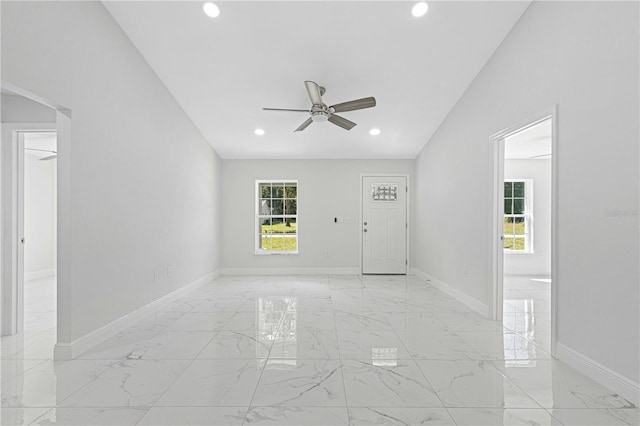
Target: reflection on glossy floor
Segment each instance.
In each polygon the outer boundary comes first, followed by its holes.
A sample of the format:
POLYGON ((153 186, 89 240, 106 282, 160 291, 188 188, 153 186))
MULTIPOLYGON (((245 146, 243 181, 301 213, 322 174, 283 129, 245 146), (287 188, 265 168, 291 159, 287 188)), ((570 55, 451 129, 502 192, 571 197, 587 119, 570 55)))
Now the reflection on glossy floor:
MULTIPOLYGON (((550 350, 550 312, 551 280, 547 278, 504 277, 503 326, 507 329, 535 343, 535 349, 541 353, 533 357, 539 359, 546 351, 547 357, 550 350)), ((505 346, 508 344, 505 338, 505 346)))
POLYGON ((139 424, 143 425, 226 424, 362 425, 382 424, 637 424, 639 412, 632 404, 561 363, 550 359, 542 332, 538 334, 538 310, 520 309, 522 302, 512 303, 513 313, 503 324, 487 320, 438 290, 414 277, 307 276, 289 277, 224 277, 199 289, 158 313, 94 348, 73 361, 53 362, 50 330, 2 340, 2 424, 139 424))

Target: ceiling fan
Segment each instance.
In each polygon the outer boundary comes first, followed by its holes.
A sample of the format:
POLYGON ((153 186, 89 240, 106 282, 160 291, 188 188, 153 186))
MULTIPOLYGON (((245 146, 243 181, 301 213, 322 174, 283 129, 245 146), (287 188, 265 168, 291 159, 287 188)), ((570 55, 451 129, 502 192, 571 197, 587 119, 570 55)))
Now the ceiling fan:
POLYGON ((376 101, 374 97, 369 97, 350 101, 328 106, 323 102, 322 97, 325 93, 326 89, 312 81, 305 81, 307 91, 312 104, 311 109, 291 109, 269 108, 263 108, 263 110, 270 111, 282 111, 305 112, 311 115, 308 119, 301 124, 294 132, 301 131, 307 128, 313 122, 321 122, 328 121, 347 130, 351 129, 357 124, 334 113, 344 112, 368 108, 376 106, 376 101))
POLYGON ((57 151, 39 149, 29 148, 25 148, 25 150, 41 152, 43 152, 53 154, 40 158, 39 157, 39 161, 44 161, 51 160, 57 158, 57 151))

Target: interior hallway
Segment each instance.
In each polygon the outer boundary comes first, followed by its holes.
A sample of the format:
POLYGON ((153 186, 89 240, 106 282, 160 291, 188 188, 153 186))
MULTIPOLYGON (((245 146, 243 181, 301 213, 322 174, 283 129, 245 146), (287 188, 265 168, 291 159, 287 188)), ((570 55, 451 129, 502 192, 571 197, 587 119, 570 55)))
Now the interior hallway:
MULTIPOLYGON (((505 297, 505 325, 485 319, 448 295, 412 276, 350 276, 220 277, 72 361, 52 361, 55 329, 48 328, 42 317, 25 318, 34 327, 18 336, 2 337, 2 424, 140 424, 144 425, 211 424, 320 424, 324 425, 419 424, 638 424, 640 411, 629 402, 548 355, 544 301, 526 288, 532 284, 524 280, 505 297)), ((50 304, 29 298, 29 305, 50 308, 50 304)))

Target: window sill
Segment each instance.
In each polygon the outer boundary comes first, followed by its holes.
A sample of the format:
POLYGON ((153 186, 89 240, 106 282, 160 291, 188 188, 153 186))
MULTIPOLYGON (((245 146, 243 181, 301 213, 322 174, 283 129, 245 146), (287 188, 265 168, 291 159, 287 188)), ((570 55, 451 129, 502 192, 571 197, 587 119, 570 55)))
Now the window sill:
POLYGON ((511 255, 530 255, 535 254, 534 251, 522 251, 508 250, 504 250, 504 254, 511 255))
POLYGON ((263 251, 256 251, 253 255, 260 256, 269 256, 282 255, 286 256, 293 255, 297 255, 300 253, 297 251, 283 252, 263 251))

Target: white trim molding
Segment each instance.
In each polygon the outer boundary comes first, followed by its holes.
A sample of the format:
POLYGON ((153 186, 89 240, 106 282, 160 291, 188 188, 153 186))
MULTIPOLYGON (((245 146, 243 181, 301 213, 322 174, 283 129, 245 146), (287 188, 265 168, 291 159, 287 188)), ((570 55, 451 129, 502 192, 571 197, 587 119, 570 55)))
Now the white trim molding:
POLYGON ((556 357, 576 370, 606 387, 636 405, 640 405, 640 384, 618 373, 580 353, 560 343, 556 343, 556 357))
POLYGON ((489 317, 489 309, 488 305, 482 303, 476 299, 459 290, 448 284, 443 282, 432 276, 422 271, 412 267, 412 274, 424 280, 438 289, 451 296, 480 314, 486 317, 489 317))
POLYGON ((139 309, 121 317, 112 322, 77 339, 70 343, 57 343, 54 350, 54 359, 59 360, 73 359, 107 339, 115 335, 138 322, 148 316, 158 311, 163 307, 177 300, 207 283, 215 279, 219 276, 219 272, 215 271, 208 274, 158 299, 139 309))
POLYGON ((234 276, 249 275, 251 276, 256 275, 360 275, 359 267, 342 267, 340 268, 220 268, 220 275, 234 276))

